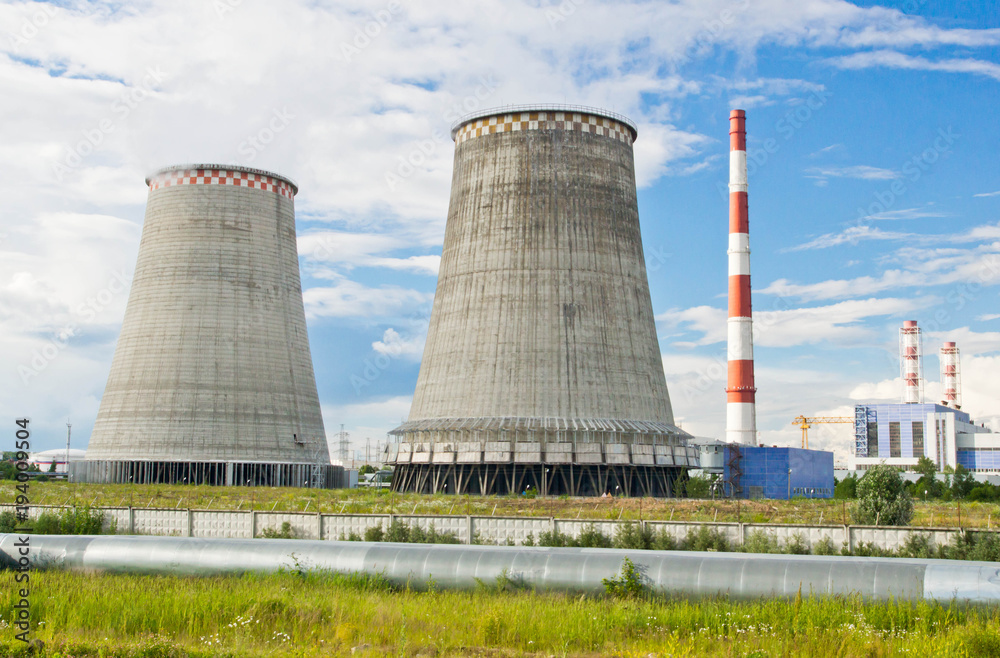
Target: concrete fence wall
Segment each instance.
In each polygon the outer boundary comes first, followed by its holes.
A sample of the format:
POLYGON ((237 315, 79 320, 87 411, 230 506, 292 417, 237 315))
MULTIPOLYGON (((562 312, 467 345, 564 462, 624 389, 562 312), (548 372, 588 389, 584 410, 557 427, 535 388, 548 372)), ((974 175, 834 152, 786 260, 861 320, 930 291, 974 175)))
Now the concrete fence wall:
MULTIPOLYGON (((591 527, 612 538, 626 521, 564 519, 545 517, 447 516, 404 514, 327 514, 300 512, 124 508, 104 508, 106 530, 113 524, 118 533, 215 538, 258 538, 268 529, 277 531, 288 521, 295 538, 337 540, 353 534, 363 537, 367 529, 380 526, 386 530, 393 521, 428 530, 432 527, 439 533, 452 533, 463 543, 469 544, 474 538, 485 544, 523 544, 530 534, 536 543, 542 533, 555 531, 574 538, 591 527)), ((655 532, 666 532, 679 541, 705 526, 720 532, 732 545, 741 546, 757 530, 783 543, 797 537, 810 547, 828 538, 837 549, 846 544, 851 550, 863 542, 891 550, 898 549, 912 532, 924 535, 935 545, 948 544, 959 530, 952 528, 931 528, 706 522, 680 522, 647 520, 640 523, 655 532)), ((46 512, 57 512, 64 508, 51 506, 30 506, 29 515, 33 519, 46 512)), ((0 505, 0 511, 14 511, 13 505, 0 505)))

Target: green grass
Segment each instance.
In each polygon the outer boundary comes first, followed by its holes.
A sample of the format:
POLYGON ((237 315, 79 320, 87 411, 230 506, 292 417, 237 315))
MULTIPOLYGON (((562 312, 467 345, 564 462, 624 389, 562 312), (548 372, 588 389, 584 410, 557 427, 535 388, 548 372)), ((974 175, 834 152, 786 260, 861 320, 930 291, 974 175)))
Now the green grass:
MULTIPOLYGON (((30 484, 29 497, 32 504, 154 507, 158 508, 243 509, 347 513, 538 516, 595 520, 615 519, 632 520, 645 519, 654 520, 824 524, 850 523, 850 501, 794 499, 789 501, 722 501, 679 499, 573 498, 528 498, 513 496, 461 496, 410 494, 393 494, 384 490, 319 490, 265 487, 255 488, 182 485, 122 485, 82 484, 51 481, 30 484)), ((912 527, 958 527, 959 502, 916 502, 912 527)), ((1000 504, 963 501, 961 508, 961 526, 968 528, 996 528, 1000 519, 1000 504)), ((0 502, 15 500, 14 481, 1 481, 0 502)))
MULTIPOLYGON (((393 589, 377 578, 285 574, 231 578, 186 578, 41 572, 32 574, 33 636, 45 642, 45 656, 290 656, 351 655, 351 648, 368 646, 364 655, 439 656, 630 656, 665 655, 760 656, 888 656, 903 653, 924 656, 1000 656, 1000 612, 996 609, 944 607, 928 603, 863 603, 857 598, 748 601, 633 598, 619 599, 542 594, 490 586, 471 592, 417 592, 393 589)), ((27 655, 8 626, 14 601, 12 586, 0 593, 0 655, 27 655)))

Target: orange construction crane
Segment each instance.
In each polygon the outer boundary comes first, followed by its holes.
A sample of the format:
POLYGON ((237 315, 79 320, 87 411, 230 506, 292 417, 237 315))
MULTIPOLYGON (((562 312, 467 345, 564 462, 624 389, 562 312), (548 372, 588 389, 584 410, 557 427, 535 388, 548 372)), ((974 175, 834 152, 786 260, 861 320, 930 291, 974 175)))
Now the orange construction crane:
POLYGON ((802 437, 802 449, 808 449, 808 431, 813 424, 828 423, 854 423, 855 418, 842 416, 836 417, 810 417, 800 416, 793 419, 793 424, 801 427, 802 437))

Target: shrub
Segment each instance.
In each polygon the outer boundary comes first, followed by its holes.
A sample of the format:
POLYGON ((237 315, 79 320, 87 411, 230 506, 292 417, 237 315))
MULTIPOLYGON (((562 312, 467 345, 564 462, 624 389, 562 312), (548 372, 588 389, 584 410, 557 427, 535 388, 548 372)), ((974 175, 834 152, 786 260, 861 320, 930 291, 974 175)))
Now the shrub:
POLYGON ((652 542, 651 549, 656 550, 678 550, 678 542, 666 529, 662 529, 660 532, 655 534, 652 542))
POLYGON ((274 539, 278 538, 283 539, 291 539, 296 538, 290 522, 284 521, 279 529, 271 528, 266 528, 261 531, 261 537, 274 539))
POLYGON ((622 563, 620 575, 610 578, 602 579, 607 595, 616 598, 640 598, 647 592, 643 577, 639 570, 627 556, 622 563))
POLYGON ((781 553, 779 543, 776 537, 762 530, 758 529, 752 531, 745 539, 742 549, 743 552, 752 553, 781 553))
POLYGON ((654 538, 654 534, 651 528, 637 523, 626 523, 618 526, 614 540, 614 547, 625 549, 634 549, 647 550, 653 548, 654 538))
POLYGON ((382 525, 367 527, 364 533, 364 541, 369 542, 380 542, 385 540, 385 534, 382 525))
POLYGON ((857 487, 857 479, 853 474, 846 477, 835 485, 834 490, 834 499, 853 499, 856 497, 857 487))
POLYGON ((15 531, 18 521, 15 512, 8 510, 0 513, 0 532, 5 533, 10 533, 15 531))
POLYGON ((811 549, 804 536, 800 533, 795 533, 786 542, 782 552, 787 554, 806 555, 811 554, 811 549))
POLYGON ((580 534, 571 545, 579 547, 592 548, 611 548, 613 544, 612 540, 597 529, 595 525, 591 524, 584 527, 580 534))
POLYGON ((538 541, 538 546, 551 547, 564 547, 572 545, 572 539, 566 535, 556 530, 541 532, 538 541))
POLYGON ((825 537, 813 545, 813 554, 827 556, 837 555, 838 553, 837 549, 832 539, 828 537, 825 537))
POLYGON ((690 498, 706 498, 708 497, 712 480, 709 476, 702 474, 688 479, 685 486, 686 495, 690 498))
POLYGON ((938 552, 936 548, 932 543, 929 536, 923 533, 917 533, 915 532, 908 535, 903 545, 898 549, 897 553, 900 557, 921 558, 936 558, 938 552))
POLYGON ((896 468, 883 464, 879 464, 868 470, 858 483, 857 488, 858 501, 851 512, 855 523, 869 525, 907 525, 912 518, 913 510, 913 502, 906 490, 901 475, 896 468))
POLYGON ((696 531, 689 533, 681 544, 681 550, 700 551, 709 551, 726 552, 731 550, 728 542, 721 532, 706 525, 703 525, 696 531))

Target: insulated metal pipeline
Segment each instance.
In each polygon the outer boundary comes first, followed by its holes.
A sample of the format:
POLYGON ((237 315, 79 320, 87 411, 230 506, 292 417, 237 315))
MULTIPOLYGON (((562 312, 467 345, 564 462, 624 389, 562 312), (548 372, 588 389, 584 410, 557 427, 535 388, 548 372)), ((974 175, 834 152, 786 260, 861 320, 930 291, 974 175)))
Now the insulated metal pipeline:
MULTIPOLYGON (((869 600, 932 600, 941 602, 1000 604, 1000 563, 920 559, 566 548, 433 545, 302 540, 170 538, 142 536, 79 536, 31 535, 28 540, 27 555, 29 568, 97 572, 199 576, 234 575, 249 572, 267 573, 282 570, 309 570, 378 575, 397 585, 408 585, 413 588, 470 589, 495 582, 498 577, 542 591, 603 593, 603 579, 618 576, 625 556, 634 562, 645 584, 657 593, 691 596, 726 595, 737 598, 807 595, 860 595, 869 600)), ((0 559, 6 568, 18 568, 24 555, 23 536, 0 534, 0 559)))

